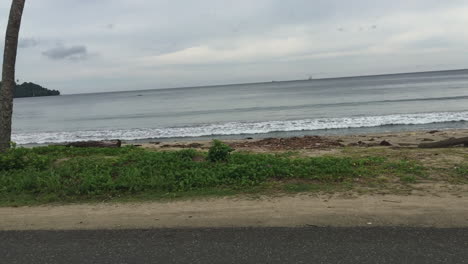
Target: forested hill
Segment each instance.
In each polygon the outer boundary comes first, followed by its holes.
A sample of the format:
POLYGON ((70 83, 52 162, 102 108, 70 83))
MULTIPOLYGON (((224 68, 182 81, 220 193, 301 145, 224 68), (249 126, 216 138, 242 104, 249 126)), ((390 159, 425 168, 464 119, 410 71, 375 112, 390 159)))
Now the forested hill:
MULTIPOLYGON (((30 97, 49 96, 55 96, 60 95, 60 92, 56 90, 50 90, 39 85, 32 83, 25 82, 25 83, 16 86, 14 93, 14 98, 30 97)), ((1 87, 1 82, 0 85, 1 87)))

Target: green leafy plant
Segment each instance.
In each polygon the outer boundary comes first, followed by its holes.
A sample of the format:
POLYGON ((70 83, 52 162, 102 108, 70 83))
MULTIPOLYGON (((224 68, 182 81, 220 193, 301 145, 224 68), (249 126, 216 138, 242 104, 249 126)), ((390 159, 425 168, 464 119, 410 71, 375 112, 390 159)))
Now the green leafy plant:
MULTIPOLYGON (((208 154, 190 149, 178 151, 154 151, 129 147, 114 149, 90 148, 68 148, 60 146, 11 149, 4 153, 0 153, 0 204, 17 204, 112 199, 112 197, 135 197, 141 195, 166 197, 173 195, 186 195, 190 193, 219 192, 242 192, 254 188, 260 188, 266 184, 294 184, 284 190, 299 191, 316 190, 324 186, 329 186, 362 180, 372 180, 379 176, 393 176, 404 177, 402 181, 411 182, 422 174, 420 170, 425 170, 416 163, 404 161, 390 161, 382 157, 334 157, 330 156, 310 157, 292 157, 282 154, 264 154, 241 152, 232 153, 233 149, 221 142, 215 141, 208 154)), ((466 165, 457 171, 463 176, 466 172, 466 165)))
POLYGON ((225 162, 229 161, 230 153, 235 150, 229 146, 218 140, 213 140, 213 144, 208 153, 207 159, 212 162, 225 162))
POLYGON ((28 168, 32 168, 43 169, 47 168, 50 163, 49 157, 39 155, 25 148, 13 148, 4 153, 0 153, 0 171, 5 170, 19 170, 28 168))
POLYGON ((10 144, 10 148, 12 148, 13 149, 17 147, 17 146, 16 142, 11 141, 10 144))

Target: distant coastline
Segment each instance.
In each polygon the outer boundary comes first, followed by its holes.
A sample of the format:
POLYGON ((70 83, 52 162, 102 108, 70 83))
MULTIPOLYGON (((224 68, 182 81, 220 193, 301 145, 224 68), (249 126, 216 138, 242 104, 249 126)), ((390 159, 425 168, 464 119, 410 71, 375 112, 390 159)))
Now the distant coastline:
MULTIPOLYGON (((39 85, 31 82, 26 82, 24 83, 16 86, 14 92, 14 98, 36 97, 51 96, 58 96, 60 95, 60 91, 56 90, 50 90, 39 85)), ((0 85, 1 87, 1 83, 0 81, 0 85)))

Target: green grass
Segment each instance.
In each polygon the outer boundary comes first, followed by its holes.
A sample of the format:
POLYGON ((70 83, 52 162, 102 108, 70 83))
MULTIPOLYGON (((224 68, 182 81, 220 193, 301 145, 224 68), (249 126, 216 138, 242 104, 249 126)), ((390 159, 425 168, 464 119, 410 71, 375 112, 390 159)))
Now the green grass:
POLYGON ((464 180, 468 180, 468 163, 464 163, 466 164, 461 164, 461 165, 455 168, 455 170, 459 177, 464 180))
POLYGON ((141 199, 146 200, 182 197, 225 195, 260 192, 269 189, 291 192, 319 191, 334 185, 347 184, 352 182, 378 181, 379 176, 398 176, 405 182, 414 182, 425 174, 425 169, 415 162, 404 160, 396 162, 379 156, 359 157, 333 157, 329 156, 305 158, 295 157, 288 154, 267 154, 233 153, 219 162, 208 161, 206 153, 190 150, 159 152, 130 147, 117 149, 46 147, 39 147, 30 149, 13 149, 5 154, 0 154, 0 205, 18 205, 63 202, 123 200, 141 199))

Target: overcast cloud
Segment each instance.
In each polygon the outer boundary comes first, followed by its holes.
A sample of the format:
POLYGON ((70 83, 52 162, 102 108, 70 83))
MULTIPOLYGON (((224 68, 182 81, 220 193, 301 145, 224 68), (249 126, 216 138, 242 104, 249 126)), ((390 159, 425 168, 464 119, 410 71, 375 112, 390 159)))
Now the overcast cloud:
POLYGON ((86 59, 87 55, 87 49, 85 46, 81 45, 66 47, 62 45, 58 46, 50 49, 43 52, 42 54, 50 59, 55 60, 60 60, 64 59, 77 60, 86 59))
POLYGON ((20 49, 23 48, 29 48, 37 46, 39 44, 38 40, 37 40, 33 38, 21 38, 19 41, 18 46, 20 49))
MULTIPOLYGON (((52 89, 58 89, 66 93, 98 92, 120 90, 129 90, 247 82, 328 77, 447 69, 468 68, 468 0, 352 0, 187 0, 183 1, 157 0, 27 0, 22 27, 17 72, 19 79, 36 82, 52 89)), ((11 0, 0 2, 0 30, 4 33, 11 0)))

